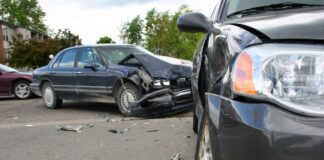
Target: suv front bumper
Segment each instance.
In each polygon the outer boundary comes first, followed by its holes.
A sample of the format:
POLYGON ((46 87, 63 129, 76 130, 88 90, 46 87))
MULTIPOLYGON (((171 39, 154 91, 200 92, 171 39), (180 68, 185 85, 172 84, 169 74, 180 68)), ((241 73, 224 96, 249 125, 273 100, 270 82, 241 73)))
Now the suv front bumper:
POLYGON ((208 110, 208 116, 210 124, 211 140, 213 148, 213 153, 219 153, 218 157, 223 157, 220 159, 232 160, 236 159, 263 160, 287 160, 291 159, 298 160, 308 159, 306 160, 323 159, 324 155, 323 149, 324 147, 324 119, 301 116, 270 104, 260 103, 249 103, 230 100, 213 94, 206 94, 208 110))

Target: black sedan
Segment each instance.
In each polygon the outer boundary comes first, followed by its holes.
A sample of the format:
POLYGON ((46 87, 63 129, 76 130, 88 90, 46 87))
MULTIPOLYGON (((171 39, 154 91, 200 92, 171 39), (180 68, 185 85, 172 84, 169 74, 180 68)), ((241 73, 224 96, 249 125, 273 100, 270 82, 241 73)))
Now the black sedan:
POLYGON ((210 19, 199 13, 189 13, 179 18, 178 23, 179 29, 186 32, 201 32, 206 33, 204 38, 200 43, 193 61, 193 71, 192 88, 194 100, 194 131, 199 132, 199 138, 197 144, 196 159, 203 160, 211 159, 220 160, 305 160, 319 160, 324 158, 324 61, 324 1, 312 0, 261 0, 250 1, 242 0, 220 0, 210 19))
POLYGON ((174 113, 180 111, 186 110, 192 106, 192 101, 190 85, 190 79, 192 68, 192 62, 168 57, 158 56, 140 47, 129 45, 94 45, 92 46, 79 46, 66 49, 57 54, 47 66, 36 69, 33 73, 33 81, 31 88, 35 94, 42 96, 44 104, 47 108, 54 109, 61 105, 63 99, 68 100, 75 100, 101 102, 113 103, 117 103, 120 112, 125 116, 154 116, 166 113, 174 113))

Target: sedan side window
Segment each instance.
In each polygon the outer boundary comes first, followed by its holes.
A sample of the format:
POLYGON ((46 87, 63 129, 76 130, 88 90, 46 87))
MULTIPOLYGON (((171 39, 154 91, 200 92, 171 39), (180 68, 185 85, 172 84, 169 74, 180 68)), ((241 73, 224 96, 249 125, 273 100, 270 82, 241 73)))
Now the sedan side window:
POLYGON ((80 49, 80 52, 78 58, 77 67, 79 68, 83 68, 87 65, 93 65, 95 63, 98 67, 102 67, 103 66, 99 57, 94 51, 92 48, 84 48, 80 49))
POLYGON ((74 68, 75 60, 77 52, 77 50, 75 49, 71 49, 67 51, 66 51, 62 57, 60 62, 58 68, 74 68))
POLYGON ((52 68, 58 68, 60 61, 60 60, 62 56, 59 56, 55 61, 52 66, 52 68))

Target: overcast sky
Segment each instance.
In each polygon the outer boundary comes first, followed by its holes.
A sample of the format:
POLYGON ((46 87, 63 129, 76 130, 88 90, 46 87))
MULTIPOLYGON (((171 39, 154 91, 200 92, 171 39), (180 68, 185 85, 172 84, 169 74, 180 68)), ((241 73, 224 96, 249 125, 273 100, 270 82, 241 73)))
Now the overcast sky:
POLYGON ((98 39, 103 36, 108 36, 120 43, 119 32, 122 24, 132 19, 137 15, 144 15, 149 10, 155 7, 159 11, 167 11, 165 10, 175 11, 183 4, 187 5, 193 10, 202 12, 206 15, 210 15, 217 1, 218 0, 39 0, 40 5, 46 13, 45 22, 49 27, 55 31, 59 29, 69 28, 73 33, 77 34, 82 38, 83 44, 95 44, 98 39))

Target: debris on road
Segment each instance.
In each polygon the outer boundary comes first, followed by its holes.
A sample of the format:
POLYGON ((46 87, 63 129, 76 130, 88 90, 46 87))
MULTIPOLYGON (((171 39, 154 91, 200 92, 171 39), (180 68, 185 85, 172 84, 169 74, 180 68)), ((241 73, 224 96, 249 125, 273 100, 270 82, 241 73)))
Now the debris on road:
POLYGON ((171 158, 171 160, 181 160, 181 153, 180 152, 178 153, 171 158))
POLYGON ((89 128, 91 128, 95 126, 92 124, 87 124, 86 127, 89 128))
POLYGON ((68 131, 80 133, 83 129, 87 128, 91 128, 95 126, 92 124, 88 124, 84 126, 79 125, 75 126, 70 125, 62 126, 57 126, 57 130, 60 131, 68 131))
POLYGON ((190 139, 192 137, 190 136, 186 136, 184 137, 190 139))
POLYGON ((128 132, 130 130, 127 128, 123 130, 111 129, 107 131, 114 134, 121 133, 119 134, 124 134, 124 132, 128 132))
POLYGON ((80 125, 76 126, 66 125, 68 126, 60 126, 62 127, 58 126, 57 125, 57 130, 60 131, 69 131, 76 132, 80 133, 82 131, 83 127, 83 126, 80 125))
POLYGON ((108 130, 108 132, 115 134, 117 134, 119 132, 115 129, 110 129, 112 130, 108 130))
POLYGON ((108 118, 107 117, 106 122, 117 122, 115 121, 117 120, 108 118))
POLYGON ((158 132, 160 130, 147 130, 149 131, 145 131, 149 133, 154 132, 158 132))

